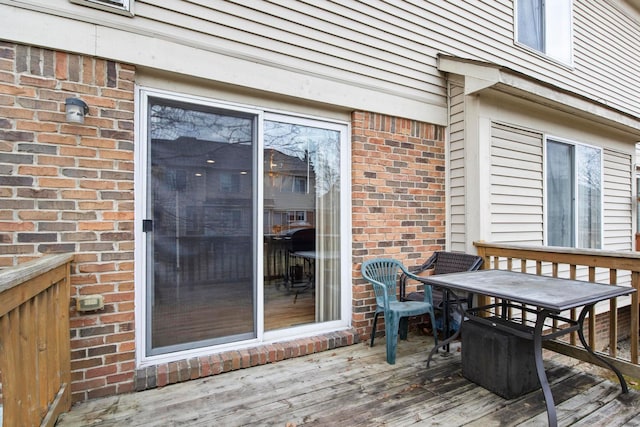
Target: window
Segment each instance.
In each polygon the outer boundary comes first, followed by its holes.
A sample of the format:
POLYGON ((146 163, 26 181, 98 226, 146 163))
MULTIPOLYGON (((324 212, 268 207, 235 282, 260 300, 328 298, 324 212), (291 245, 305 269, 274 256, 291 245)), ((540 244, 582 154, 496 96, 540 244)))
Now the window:
POLYGON ((600 249, 602 242, 602 151, 598 148, 584 145, 564 143, 554 140, 547 140, 546 149, 546 206, 547 244, 553 246, 587 248, 600 249))
POLYGON ((236 193, 240 192, 240 175, 231 173, 222 172, 220 175, 220 191, 226 193, 236 193))
POLYGON ((133 6, 134 0, 69 0, 73 3, 79 4, 103 10, 124 14, 129 16, 133 16, 133 6))
POLYGON ((305 177, 294 177, 293 186, 293 192, 296 193, 306 193, 307 191, 307 178, 305 177))
POLYGON ((288 213, 288 219, 289 223, 302 222, 306 221, 306 212, 304 211, 293 211, 288 213))
POLYGON ((517 0, 516 19, 516 39, 518 43, 526 46, 564 63, 571 63, 572 51, 572 0, 517 0))

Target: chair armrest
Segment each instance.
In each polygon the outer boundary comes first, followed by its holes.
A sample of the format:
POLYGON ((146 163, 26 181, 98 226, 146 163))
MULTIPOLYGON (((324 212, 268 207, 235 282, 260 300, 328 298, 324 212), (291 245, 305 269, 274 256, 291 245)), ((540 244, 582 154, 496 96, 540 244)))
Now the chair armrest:
POLYGON ((389 307, 389 299, 387 286, 383 283, 372 278, 369 277, 365 279, 373 286, 376 300, 378 300, 378 297, 381 293, 383 300, 385 309, 389 307))
POLYGON ((421 273, 425 271, 426 270, 433 268, 435 263, 436 263, 438 256, 438 252, 434 252, 431 257, 430 257, 421 265, 413 269, 412 270, 413 273, 421 273))
MULTIPOLYGON (((410 271, 415 274, 421 273, 433 267, 437 259, 437 252, 434 252, 422 265, 415 267, 411 268, 410 271)), ((400 299, 401 301, 405 300, 406 294, 406 281, 407 277, 404 273, 400 279, 400 299)))

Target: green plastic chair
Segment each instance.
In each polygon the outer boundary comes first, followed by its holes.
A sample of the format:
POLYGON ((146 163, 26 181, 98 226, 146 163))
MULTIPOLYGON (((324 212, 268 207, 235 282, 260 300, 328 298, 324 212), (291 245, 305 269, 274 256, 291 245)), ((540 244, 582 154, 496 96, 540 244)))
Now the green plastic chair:
MULTIPOLYGON (((398 335, 401 324, 403 329, 400 333, 401 338, 406 338, 408 321, 400 322, 404 318, 429 313, 433 325, 435 325, 435 318, 430 285, 425 285, 424 301, 399 301, 397 295, 397 284, 401 274, 416 280, 422 279, 408 271, 401 262, 393 259, 380 258, 366 261, 362 265, 362 277, 372 284, 375 292, 377 305, 374 317, 370 346, 373 347, 378 316, 384 313, 385 321, 386 351, 388 364, 395 364, 398 335)), ((433 327, 436 346, 437 344, 437 331, 433 327)))

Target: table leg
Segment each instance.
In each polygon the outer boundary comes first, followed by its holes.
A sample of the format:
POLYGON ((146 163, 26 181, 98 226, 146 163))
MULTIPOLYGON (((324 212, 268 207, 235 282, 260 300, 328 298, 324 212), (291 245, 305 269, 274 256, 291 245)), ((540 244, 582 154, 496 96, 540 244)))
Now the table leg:
MULTIPOLYGON (((443 337, 445 340, 449 338, 450 328, 449 319, 449 309, 450 311, 449 302, 449 292, 447 289, 443 289, 443 314, 442 312, 443 318, 443 337)), ((444 345, 443 348, 446 352, 450 352, 450 346, 448 343, 445 347, 444 345)))
POLYGON ((583 307, 578 319, 578 335, 581 342, 584 348, 594 357, 612 370, 616 375, 620 383, 623 393, 628 393, 628 387, 626 382, 623 376, 619 370, 613 365, 604 358, 595 353, 589 345, 584 337, 583 324, 586 316, 593 306, 593 304, 583 307))
MULTIPOLYGON (((435 345, 431 350, 428 357, 427 362, 427 368, 429 366, 434 354, 437 352, 440 347, 446 348, 448 352, 449 344, 459 337, 461 331, 461 327, 459 327, 454 334, 447 338, 443 341, 435 345)), ((453 291, 449 291, 455 300, 455 304, 456 308, 460 313, 462 317, 463 321, 466 314, 458 297, 453 291)), ((448 336, 445 333, 444 337, 448 336)), ((435 328, 435 325, 432 326, 435 328)))
POLYGON ((549 427, 557 427, 557 417, 555 405, 544 367, 542 355, 542 333, 546 317, 550 314, 546 310, 542 310, 537 313, 536 324, 534 330, 533 342, 534 346, 534 354, 536 369, 545 400, 547 410, 549 427))

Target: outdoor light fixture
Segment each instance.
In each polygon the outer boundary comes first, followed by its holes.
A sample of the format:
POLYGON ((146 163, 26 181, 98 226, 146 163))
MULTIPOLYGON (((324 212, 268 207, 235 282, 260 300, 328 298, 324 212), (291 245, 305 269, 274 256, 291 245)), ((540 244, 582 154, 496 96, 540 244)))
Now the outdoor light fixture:
POLYGON ((67 98, 65 101, 65 105, 66 121, 72 123, 76 123, 83 124, 85 115, 89 113, 89 107, 85 102, 80 99, 76 98, 67 98))

